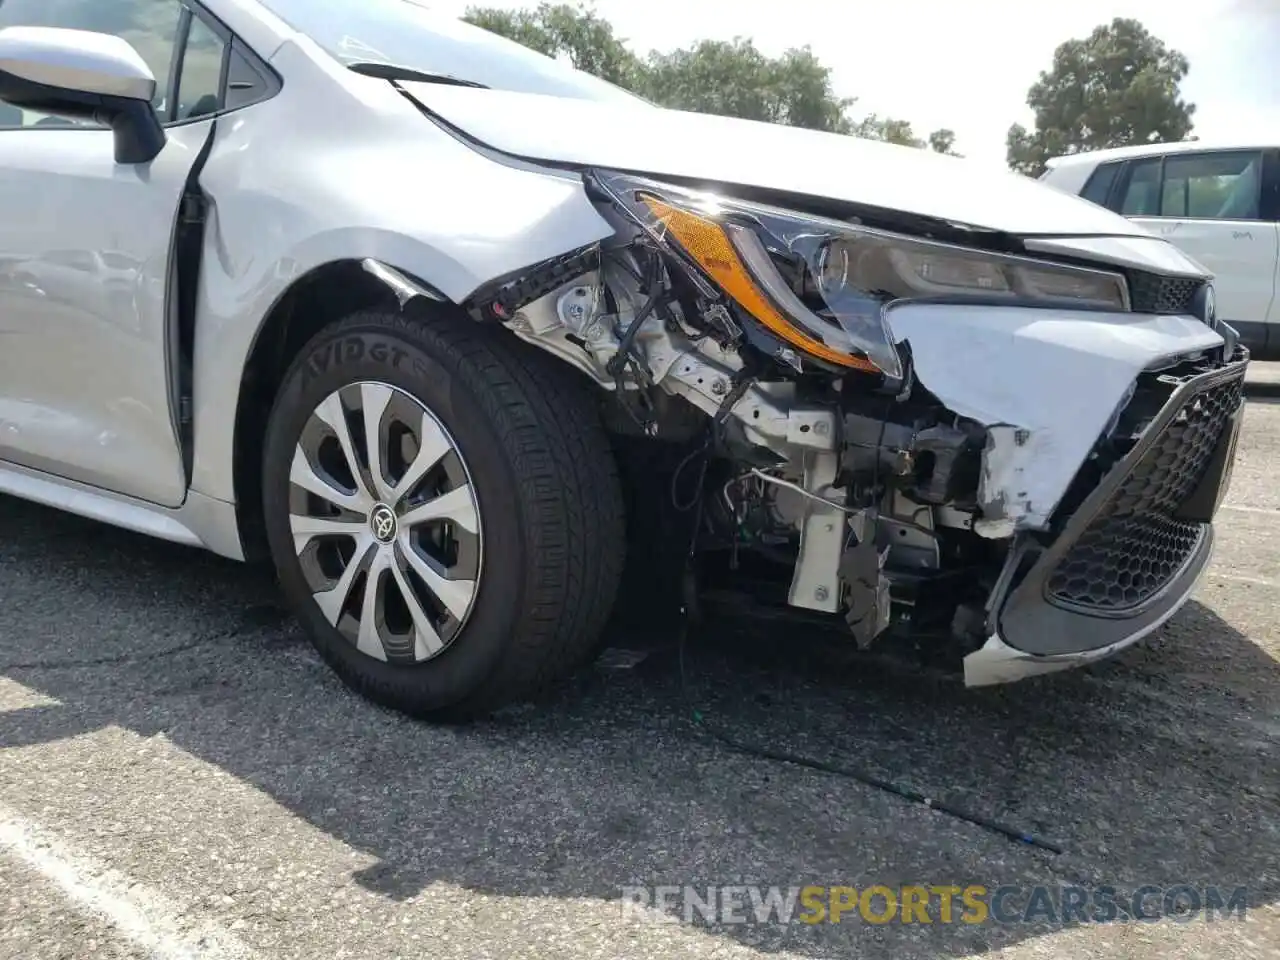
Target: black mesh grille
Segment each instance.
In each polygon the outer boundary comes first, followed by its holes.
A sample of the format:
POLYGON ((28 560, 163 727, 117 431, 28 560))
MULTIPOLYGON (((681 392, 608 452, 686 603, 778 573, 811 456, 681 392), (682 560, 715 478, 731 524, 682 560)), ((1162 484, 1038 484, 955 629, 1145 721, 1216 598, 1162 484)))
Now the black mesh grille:
POLYGON ((1049 576, 1046 588, 1050 601, 1115 613, 1143 604, 1173 579, 1192 555, 1203 532, 1200 524, 1176 519, 1174 515, 1200 482, 1216 446, 1242 396, 1243 379, 1239 377, 1191 394, 1049 576))
POLYGON ((1135 271, 1130 276, 1130 289, 1131 307, 1134 312, 1175 315, 1193 313, 1195 299, 1204 281, 1199 280, 1167 277, 1135 271))

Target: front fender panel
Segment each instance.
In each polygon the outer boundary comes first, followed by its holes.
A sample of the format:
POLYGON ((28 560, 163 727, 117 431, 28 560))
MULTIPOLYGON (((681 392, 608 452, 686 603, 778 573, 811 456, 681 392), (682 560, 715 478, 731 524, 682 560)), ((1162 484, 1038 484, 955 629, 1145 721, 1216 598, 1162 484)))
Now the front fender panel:
POLYGON ((262 323, 293 283, 319 267, 336 261, 373 259, 421 280, 455 303, 489 281, 610 236, 614 232, 587 197, 579 176, 509 166, 485 157, 427 119, 388 82, 355 76, 290 42, 284 43, 272 63, 287 80, 279 96, 219 120, 215 142, 200 182, 210 202, 196 316, 195 423, 196 448, 192 487, 210 497, 235 501, 232 461, 236 409, 242 373, 262 323))

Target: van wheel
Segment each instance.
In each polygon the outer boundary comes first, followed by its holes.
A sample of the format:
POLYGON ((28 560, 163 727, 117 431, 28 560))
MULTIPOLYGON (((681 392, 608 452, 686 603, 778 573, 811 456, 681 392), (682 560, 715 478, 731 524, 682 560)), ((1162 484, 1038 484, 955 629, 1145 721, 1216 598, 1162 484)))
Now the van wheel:
POLYGON ((623 505, 616 469, 594 399, 572 371, 499 331, 487 331, 455 316, 412 320, 394 312, 365 311, 323 330, 301 351, 284 378, 268 424, 263 475, 266 531, 280 583, 321 656, 350 687, 377 703, 425 719, 468 720, 540 694, 583 661, 610 615, 625 554, 623 505))

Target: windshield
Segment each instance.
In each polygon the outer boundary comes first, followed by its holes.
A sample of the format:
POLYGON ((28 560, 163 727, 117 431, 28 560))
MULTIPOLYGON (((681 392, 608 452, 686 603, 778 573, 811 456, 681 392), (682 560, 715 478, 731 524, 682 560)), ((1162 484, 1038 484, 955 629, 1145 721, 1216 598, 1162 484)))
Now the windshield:
POLYGON ((646 102, 621 88, 509 40, 455 18, 433 12, 412 0, 260 0, 263 5, 299 32, 304 33, 342 63, 382 62, 432 73, 445 74, 500 90, 600 101, 646 102))

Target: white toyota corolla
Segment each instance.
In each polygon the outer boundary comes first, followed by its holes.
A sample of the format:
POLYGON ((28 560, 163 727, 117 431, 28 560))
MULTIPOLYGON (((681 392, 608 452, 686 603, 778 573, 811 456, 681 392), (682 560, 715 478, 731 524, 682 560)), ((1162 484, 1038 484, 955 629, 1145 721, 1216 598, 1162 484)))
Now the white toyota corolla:
POLYGON ((1027 179, 922 151, 774 125, 670 111, 495 36, 400 0, 4 0, 0 23, 0 491, 234 558, 270 557, 284 591, 320 652, 343 679, 372 699, 421 716, 467 718, 533 695, 589 657, 611 618, 658 630, 668 603, 718 601, 773 615, 834 623, 859 647, 930 643, 961 657, 967 683, 989 684, 1099 659, 1149 633, 1184 604, 1210 556, 1214 515, 1230 475, 1248 355, 1214 315, 1211 276, 1168 243, 1112 212, 1027 179))

